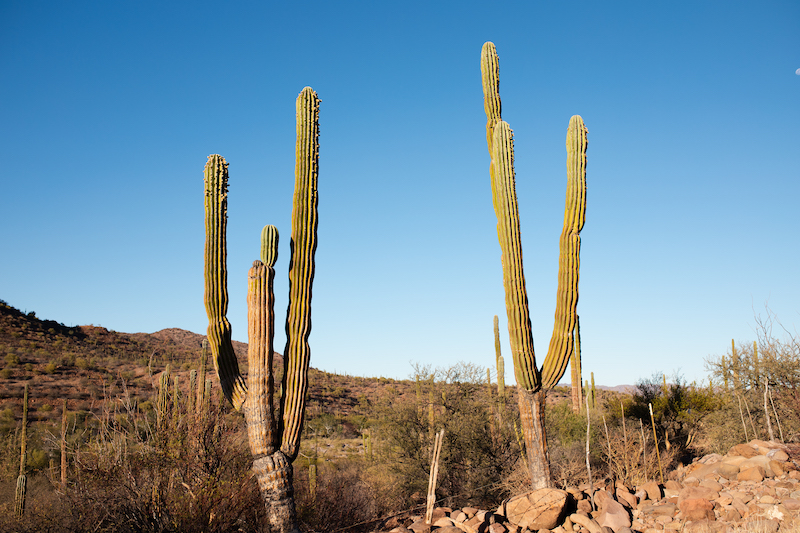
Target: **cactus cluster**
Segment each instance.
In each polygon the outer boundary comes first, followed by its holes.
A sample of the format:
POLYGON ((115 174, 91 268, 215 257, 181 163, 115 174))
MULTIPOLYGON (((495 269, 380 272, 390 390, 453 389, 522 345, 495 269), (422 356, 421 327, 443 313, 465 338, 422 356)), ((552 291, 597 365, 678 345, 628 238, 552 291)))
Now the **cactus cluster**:
POLYGON ((551 485, 544 425, 544 390, 555 386, 563 375, 573 354, 577 314, 580 232, 584 224, 586 201, 586 159, 587 131, 581 118, 576 115, 570 119, 567 135, 567 191, 563 229, 560 240, 558 285, 554 327, 547 354, 540 370, 536 363, 523 264, 519 212, 515 180, 513 134, 509 124, 502 120, 499 90, 499 61, 495 45, 489 41, 482 47, 481 66, 488 149, 491 157, 490 172, 493 203, 498 222, 497 229, 501 250, 508 328, 516 381, 521 390, 518 399, 529 464, 534 487, 551 485))
POLYGON ((317 245, 317 193, 319 138, 319 98, 309 86, 298 95, 296 106, 297 128, 295 179, 290 241, 289 300, 286 321, 287 342, 284 351, 284 366, 277 412, 273 409, 276 392, 273 371, 274 300, 273 285, 278 249, 278 231, 271 225, 262 230, 260 259, 255 261, 248 274, 248 355, 249 369, 247 381, 241 376, 231 341, 231 327, 226 317, 228 303, 226 258, 226 236, 228 164, 220 155, 210 155, 205 170, 206 241, 205 258, 205 304, 209 319, 208 340, 224 395, 236 409, 244 411, 255 472, 274 530, 285 531, 296 528, 291 464, 297 457, 305 408, 310 358, 311 301, 315 264, 314 257, 317 245))

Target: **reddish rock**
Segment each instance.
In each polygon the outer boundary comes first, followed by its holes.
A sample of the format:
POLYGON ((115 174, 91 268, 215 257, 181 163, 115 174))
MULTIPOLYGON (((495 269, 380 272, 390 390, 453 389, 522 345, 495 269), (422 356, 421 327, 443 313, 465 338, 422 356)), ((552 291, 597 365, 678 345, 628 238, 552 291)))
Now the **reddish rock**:
POLYGON ((597 523, 602 527, 608 527, 616 532, 626 528, 630 528, 631 524, 631 519, 630 515, 623 505, 616 501, 609 498, 604 504, 596 518, 597 523))
POLYGON ((691 499, 684 499, 679 505, 679 507, 684 519, 693 521, 704 520, 712 521, 716 519, 713 510, 713 506, 712 502, 704 498, 693 498, 691 499))
POLYGON ((764 480, 765 474, 765 470, 760 466, 754 466, 741 471, 737 476, 737 481, 749 481, 760 482, 764 480))

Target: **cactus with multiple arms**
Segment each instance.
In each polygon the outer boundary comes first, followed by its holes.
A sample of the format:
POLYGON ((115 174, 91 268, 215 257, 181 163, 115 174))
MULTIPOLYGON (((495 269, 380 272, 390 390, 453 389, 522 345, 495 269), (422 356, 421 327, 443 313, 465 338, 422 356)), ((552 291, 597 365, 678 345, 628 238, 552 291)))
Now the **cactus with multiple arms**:
POLYGON ((290 295, 286 323, 287 343, 284 352, 284 368, 278 413, 274 412, 275 382, 273 372, 274 296, 273 292, 274 268, 278 254, 278 231, 271 225, 262 230, 261 259, 254 262, 248 276, 248 353, 249 369, 247 383, 241 375, 231 342, 231 328, 227 319, 226 248, 225 235, 228 179, 227 164, 221 156, 211 155, 206 166, 206 306, 209 319, 208 339, 225 397, 238 409, 243 409, 247 423, 249 443, 254 460, 253 467, 266 506, 273 532, 298 531, 293 495, 293 462, 298 455, 308 381, 310 354, 308 339, 311 329, 311 294, 315 267, 314 258, 317 242, 317 198, 319 114, 319 97, 307 86, 297 98, 296 175, 290 247, 290 295))
POLYGON ((485 110, 487 115, 487 142, 491 158, 490 172, 494 207, 498 222, 497 228, 502 254, 503 276, 510 342, 516 378, 520 393, 518 397, 522 425, 533 487, 543 487, 551 484, 546 438, 544 430, 544 391, 559 382, 572 355, 577 302, 580 240, 579 233, 584 225, 586 192, 586 129, 580 116, 573 116, 570 121, 567 136, 567 169, 568 181, 564 225, 560 241, 559 274, 555 324, 547 355, 540 371, 536 364, 523 267, 519 214, 515 186, 513 136, 510 126, 500 118, 499 64, 495 45, 487 42, 482 48, 481 63, 485 110))

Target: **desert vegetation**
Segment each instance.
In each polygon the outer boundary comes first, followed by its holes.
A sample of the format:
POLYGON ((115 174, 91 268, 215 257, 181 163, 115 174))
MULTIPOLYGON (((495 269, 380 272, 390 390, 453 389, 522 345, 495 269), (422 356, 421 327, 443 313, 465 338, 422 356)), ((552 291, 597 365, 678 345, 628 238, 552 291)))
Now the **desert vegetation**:
MULTIPOLYGON (((172 342, 140 336, 136 344, 125 333, 105 332, 96 337, 93 328, 68 328, 2 304, 0 339, 4 353, 17 355, 20 361, 3 359, 12 376, 0 380, 0 475, 4 508, 1 529, 12 531, 269 531, 268 520, 254 476, 243 416, 224 401, 213 368, 205 368, 210 388, 198 411, 203 337, 172 332, 172 342), (28 478, 24 515, 14 516, 14 495, 19 474, 24 387, 29 389, 26 472, 28 478), (94 363, 82 369, 63 359, 65 350, 94 363), (124 358, 115 356, 113 346, 127 346, 124 358), (52 376, 57 374, 64 383, 53 385, 52 376), (45 369, 52 362, 56 367, 52 374, 45 369), (26 351, 35 338, 36 349, 26 351)), ((367 531, 383 529, 423 509, 434 433, 445 429, 436 495, 440 506, 495 509, 503 499, 530 489, 530 480, 524 457, 515 387, 504 387, 505 400, 500 397, 495 374, 487 381, 486 367, 466 362, 446 369, 415 364, 407 380, 345 376, 310 370, 307 415, 295 469, 297 515, 301 529, 319 531, 367 531)), ((589 423, 589 465, 593 482, 614 478, 634 487, 656 480, 708 453, 721 452, 755 437, 769 441, 768 415, 776 442, 797 443, 800 427, 796 399, 797 338, 788 335, 778 338, 765 323, 756 345, 759 375, 769 376, 768 411, 763 410, 764 390, 755 386, 752 342, 738 343, 709 361, 710 382, 688 384, 679 376, 655 375, 642 380, 628 393, 596 389, 593 409, 574 412, 569 387, 557 386, 548 393, 545 417, 553 482, 559 488, 589 482, 586 458, 587 418, 589 423), (738 359, 739 389, 734 385, 730 361, 738 359)))

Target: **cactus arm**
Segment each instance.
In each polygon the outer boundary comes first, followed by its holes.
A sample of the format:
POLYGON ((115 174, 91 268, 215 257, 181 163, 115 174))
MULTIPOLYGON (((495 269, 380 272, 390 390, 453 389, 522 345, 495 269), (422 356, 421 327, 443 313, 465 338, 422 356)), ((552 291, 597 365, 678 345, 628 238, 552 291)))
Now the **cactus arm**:
POLYGON ((559 267, 556 310, 552 335, 547 354, 543 363, 542 374, 543 385, 547 388, 555 386, 564 374, 574 349, 574 331, 577 319, 578 287, 580 259, 580 232, 584 225, 586 206, 586 164, 587 130, 580 116, 575 115, 570 119, 566 141, 567 155, 567 190, 564 221, 560 242, 559 267))
POLYGON ((228 303, 226 256, 226 233, 227 215, 228 165, 224 158, 215 154, 209 156, 204 172, 205 180, 205 216, 206 232, 205 255, 205 305, 209 321, 207 334, 214 362, 224 395, 239 410, 246 399, 246 385, 239 371, 238 363, 231 341, 231 326, 226 316, 228 303))
POLYGON ((516 193, 513 154, 513 137, 511 129, 506 122, 500 121, 495 126, 493 134, 492 159, 494 168, 493 183, 493 191, 495 211, 498 220, 497 229, 501 249, 506 306, 508 321, 509 338, 517 383, 527 390, 534 392, 541 388, 541 377, 536 364, 523 267, 519 214, 516 193))
POLYGON ((494 199, 494 164, 491 159, 492 155, 493 135, 495 124, 501 120, 501 101, 499 91, 499 59, 495 45, 491 42, 487 42, 482 46, 481 57, 481 63, 482 83, 484 98, 484 107, 487 118, 486 130, 487 140, 487 145, 490 156, 490 174, 493 197, 494 199))
POLYGON ((267 265, 259 261, 255 261, 248 274, 248 293, 247 297, 248 309, 248 393, 244 408, 250 448, 254 458, 273 454, 278 448, 279 444, 276 421, 273 408, 274 380, 272 371, 274 320, 274 298, 273 285, 275 272, 271 265, 267 265))
POLYGON ((310 87, 305 87, 297 98, 296 175, 290 246, 291 254, 289 273, 290 293, 286 324, 287 343, 284 352, 283 397, 281 403, 281 449, 291 462, 297 456, 304 414, 310 353, 308 341, 311 329, 311 306, 312 288, 315 266, 314 257, 317 245, 317 232, 318 220, 317 211, 318 199, 317 188, 319 145, 319 97, 310 87))

